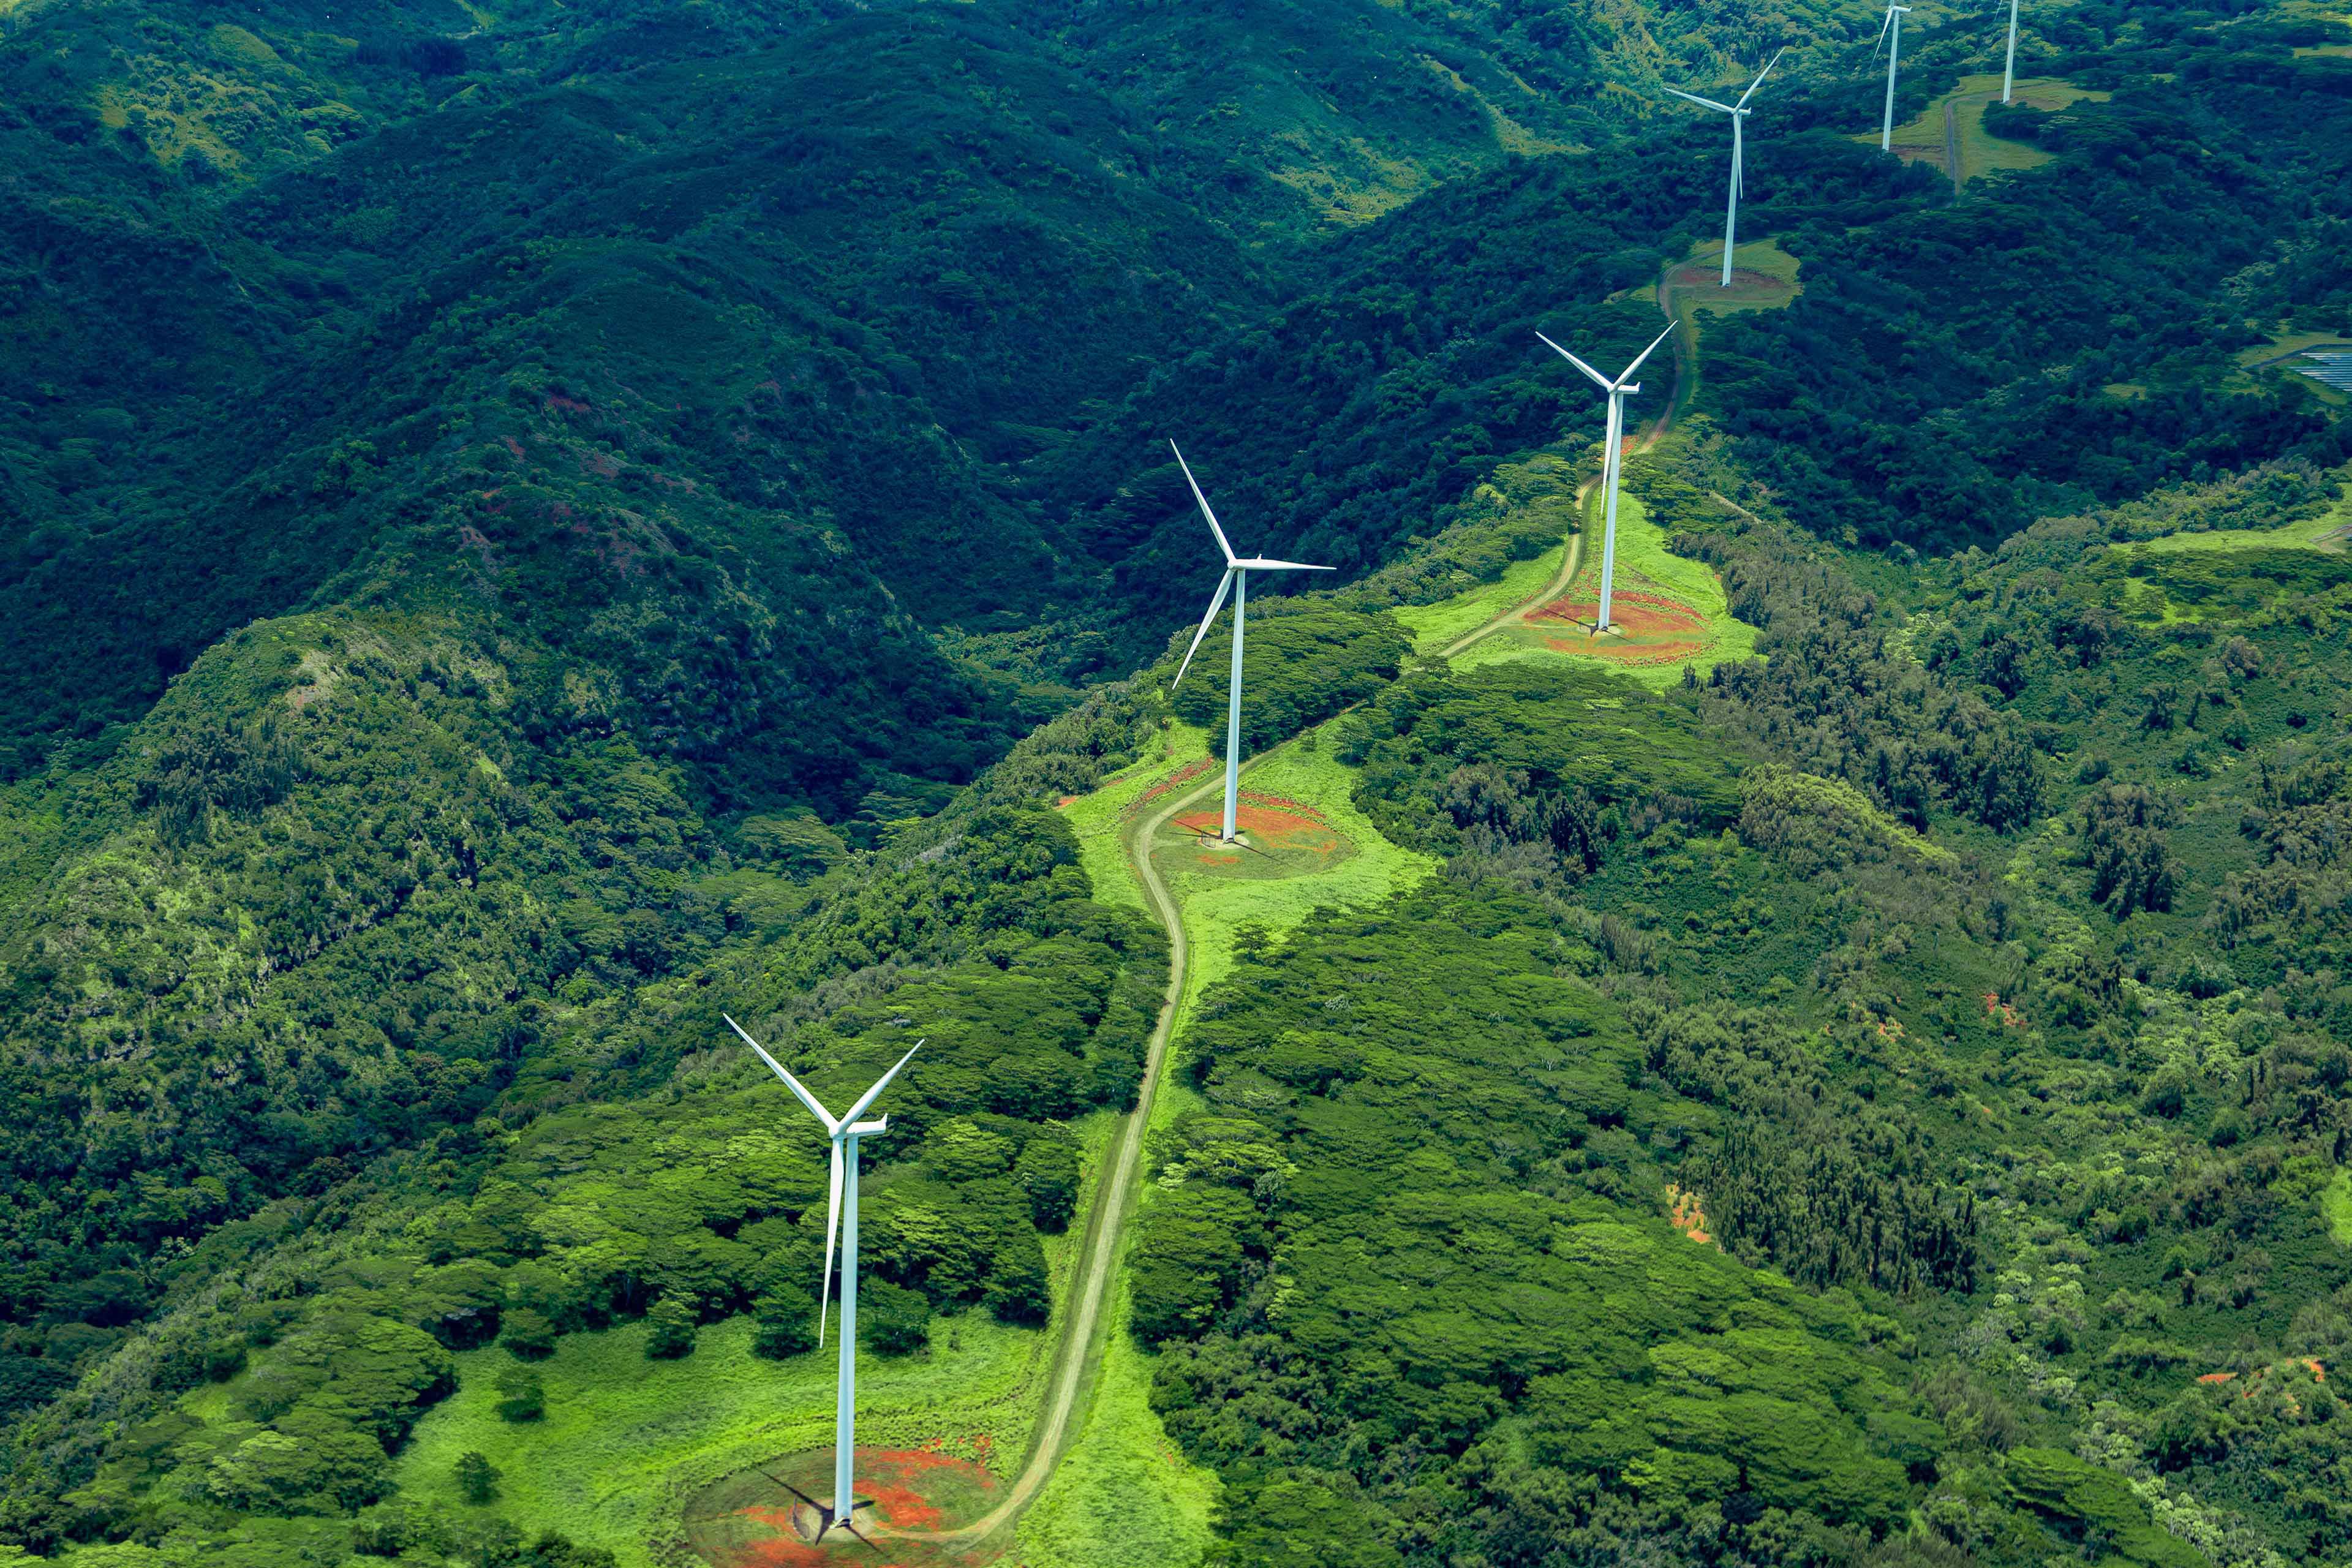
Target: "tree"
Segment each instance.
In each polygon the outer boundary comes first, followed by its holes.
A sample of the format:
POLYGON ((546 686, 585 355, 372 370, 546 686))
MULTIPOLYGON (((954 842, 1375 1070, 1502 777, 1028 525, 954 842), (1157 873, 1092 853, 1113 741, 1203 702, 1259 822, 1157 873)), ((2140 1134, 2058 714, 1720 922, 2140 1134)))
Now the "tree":
POLYGON ((496 1406, 501 1418, 513 1424, 541 1419, 545 1413, 545 1394, 540 1373, 532 1367, 510 1367, 497 1377, 495 1386, 501 1396, 496 1406))
POLYGON ((692 1304, 675 1297, 665 1296, 657 1300, 646 1313, 650 1331, 645 1348, 648 1358, 673 1359, 689 1354, 696 1346, 700 1314, 692 1304))
POLYGON ((482 1453, 469 1450, 461 1456, 455 1465, 453 1473, 462 1494, 469 1504, 483 1505, 495 1501, 499 1494, 500 1473, 482 1453))
POLYGON ((518 1308, 505 1313, 499 1342, 513 1355, 527 1360, 541 1360, 553 1353, 558 1337, 556 1326, 542 1312, 530 1308, 518 1308))
POLYGON ((2082 845, 2084 862, 2092 870, 2092 894, 2119 919, 2137 910, 2169 910, 2181 870, 2161 834, 2174 816, 2169 804, 2140 784, 2109 784, 2085 801, 2082 845))
POLYGON ((755 1331, 751 1346, 754 1355, 779 1360, 816 1349, 818 1305, 806 1292, 787 1285, 778 1285, 762 1294, 754 1309, 755 1331))
POLYGON ((1039 1230, 1047 1234, 1062 1234, 1074 1215, 1080 1182, 1080 1166, 1076 1148, 1056 1137, 1034 1137, 1023 1150, 1015 1164, 1015 1176, 1029 1195, 1033 1221, 1039 1230))
POLYGON ((1051 1295, 1049 1279, 1042 1247, 1034 1232, 1022 1230, 1006 1234, 993 1262, 983 1297, 991 1312, 999 1321, 1034 1326, 1045 1323, 1051 1312, 1051 1295))
POLYGON ((929 1345, 931 1305, 922 1293, 877 1279, 863 1285, 858 1304, 858 1330, 867 1346, 879 1354, 894 1356, 909 1354, 929 1345))

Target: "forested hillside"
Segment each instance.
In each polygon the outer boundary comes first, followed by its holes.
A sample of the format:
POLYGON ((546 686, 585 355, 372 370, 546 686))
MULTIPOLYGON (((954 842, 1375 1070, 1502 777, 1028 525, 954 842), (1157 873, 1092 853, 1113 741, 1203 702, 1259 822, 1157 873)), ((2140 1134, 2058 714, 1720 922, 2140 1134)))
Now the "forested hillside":
POLYGON ((825 1195, 820 1141, 725 1028, 732 1014, 829 1096, 926 1040, 866 1151, 862 1441, 1003 1509, 974 1534, 883 1482, 882 1539, 908 1562, 1090 1567, 2352 1563, 2352 420, 2296 356, 2352 336, 2352 19, 2305 2, 2027 5, 2017 105, 1997 102, 2001 16, 1919 7, 1896 107, 1929 141, 1882 154, 1874 16, 1838 9, 1293 0, 1199 5, 0 0, 0 1549, 96 1568, 373 1563, 733 1568, 852 1554, 786 1539, 777 1471, 830 1442, 831 1352, 814 1348, 825 1195), (1168 688, 1219 563, 1166 443, 1174 437, 1242 551, 1331 564, 1329 578, 1252 583, 1243 731, 1245 853, 1213 843, 1230 631, 1168 688), (1674 323, 1629 410, 1617 643, 1591 636, 1601 402, 1534 333, 1617 365, 1674 323), (1743 83, 1785 43, 1748 129, 1738 288, 1717 298, 1726 128, 1655 89, 1743 83))

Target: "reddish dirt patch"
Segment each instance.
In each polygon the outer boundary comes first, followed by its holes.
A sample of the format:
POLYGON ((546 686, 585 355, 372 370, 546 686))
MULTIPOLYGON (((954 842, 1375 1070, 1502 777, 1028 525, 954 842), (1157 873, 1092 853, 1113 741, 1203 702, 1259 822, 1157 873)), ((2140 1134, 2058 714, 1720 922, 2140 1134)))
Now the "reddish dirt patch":
MULTIPOLYGON (((1262 847, 1297 847, 1326 856, 1339 848, 1337 837, 1314 809, 1276 797, 1257 795, 1244 792, 1237 799, 1236 827, 1262 847)), ((1216 808, 1176 817, 1175 826, 1187 832, 1205 836, 1221 835, 1223 825, 1222 803, 1216 808)))
MULTIPOLYGON (((2326 1373, 2324 1363, 2315 1358, 2295 1358, 2282 1365, 2299 1365, 2310 1372, 2315 1381, 2323 1384, 2326 1383, 2326 1373)), ((2233 1372, 2221 1371, 2199 1375, 2195 1380, 2201 1384, 2216 1385, 2227 1384, 2236 1380, 2239 1374, 2233 1372)), ((2268 1368, 2258 1368, 2250 1374, 2247 1386, 2242 1392, 2242 1397, 2251 1398, 2256 1394, 2268 1368)))
POLYGON ((1214 759, 1203 757, 1185 765, 1171 775, 1143 793, 1125 808, 1123 815, 1131 816, 1138 814, 1148 805, 1174 788, 1202 775, 1214 765, 1214 759))
POLYGON ((984 1513, 1000 1494, 1000 1483, 984 1467, 947 1449, 986 1447, 984 1438, 952 1442, 944 1439, 919 1448, 860 1450, 858 1465, 859 1529, 865 1539, 837 1531, 817 1545, 803 1538, 814 1523, 806 1505, 794 1500, 786 1482, 813 1497, 830 1494, 829 1455, 822 1449, 788 1457, 717 1482, 688 1507, 686 1521, 689 1540, 699 1555, 716 1568, 812 1568, 855 1563, 863 1568, 971 1568, 999 1556, 1002 1548, 971 1550, 923 1541, 919 1532, 956 1527, 984 1513))
MULTIPOLYGON (((1612 597, 1617 629, 1628 637, 1704 633, 1706 624, 1700 615, 1677 602, 1657 595, 1622 591, 1612 597)), ((1528 613, 1529 621, 1565 621, 1587 626, 1596 622, 1598 615, 1597 598, 1559 599, 1528 613)))
POLYGON ((1718 257, 1713 263, 1689 263, 1673 269, 1665 281, 1669 290, 1689 290, 1699 297, 1690 302, 1703 306, 1710 300, 1743 302, 1786 298, 1791 291, 1788 283, 1769 274, 1735 265, 1728 288, 1722 286, 1721 260, 1718 257))
POLYGON ((883 1522, 898 1529, 922 1530, 936 1528, 944 1517, 941 1510, 926 1503, 919 1495, 908 1487, 887 1484, 876 1484, 868 1489, 877 1513, 883 1522))
POLYGON ((1671 1223, 1690 1239, 1702 1244, 1712 1243, 1712 1237, 1706 1227, 1706 1220, 1698 1194, 1684 1190, 1676 1184, 1668 1184, 1666 1190, 1672 1207, 1671 1223))

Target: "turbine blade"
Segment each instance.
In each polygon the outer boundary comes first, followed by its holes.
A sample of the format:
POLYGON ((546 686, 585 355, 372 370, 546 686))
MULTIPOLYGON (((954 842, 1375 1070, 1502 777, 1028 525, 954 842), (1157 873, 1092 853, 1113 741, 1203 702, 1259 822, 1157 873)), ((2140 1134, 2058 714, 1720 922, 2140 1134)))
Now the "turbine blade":
POLYGON ((829 1135, 840 1125, 804 1086, 768 1053, 730 1016, 722 1015, 728 1024, 792 1091, 808 1110, 824 1123, 829 1135))
POLYGON ((1252 558, 1236 563, 1236 569, 1281 571, 1289 570, 1310 571, 1331 571, 1337 568, 1325 565, 1317 565, 1264 558, 1252 558))
POLYGON ((1886 13, 1878 39, 1874 50, 1874 61, 1883 52, 1887 34, 1894 23, 1896 8, 1890 5, 1886 13))
POLYGON ((830 1199, 827 1217, 824 1277, 821 1289, 820 1349, 824 1343, 828 1321, 835 1253, 839 1228, 845 1177, 845 1146, 842 1139, 836 1137, 831 1141, 830 1199))
POLYGON ((1234 555, 1213 510, 1191 472, 1181 453, 1171 439, 1170 444, 1200 508, 1210 525, 1223 555, 1230 565, 1234 561, 1234 555))
POLYGON ((1738 101, 1737 107, 1744 108, 1748 101, 1786 51, 1785 47, 1776 53, 1738 101))
POLYGON ((1574 365, 1604 391, 1609 390, 1612 384, 1588 364, 1541 332, 1538 331, 1538 338, 1574 365))
POLYGON ((1615 385, 1620 388, 1627 384, 1650 355, 1675 330, 1675 323, 1670 323, 1666 329, 1658 335, 1627 368, 1615 385))
POLYGON ((1726 112, 1735 112, 1733 106, 1669 87, 1663 87, 1663 90, 1687 100, 1726 112))
POLYGON ((854 1124, 866 1109, 870 1107, 925 1041, 919 1038, 917 1043, 856 1102, 852 1109, 842 1120, 844 1126, 854 1124))
POLYGON ((1209 627, 1222 608, 1230 592, 1234 579, 1234 567, 1229 566, 1215 593, 1171 689, 1171 693, 1181 682, 1209 627))

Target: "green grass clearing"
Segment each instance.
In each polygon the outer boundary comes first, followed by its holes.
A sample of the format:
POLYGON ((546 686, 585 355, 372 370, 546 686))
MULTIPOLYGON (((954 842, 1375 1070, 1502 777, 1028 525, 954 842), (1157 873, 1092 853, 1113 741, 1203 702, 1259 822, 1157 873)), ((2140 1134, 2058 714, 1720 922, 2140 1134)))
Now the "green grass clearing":
POLYGON ((1530 560, 1514 563, 1498 580, 1434 605, 1395 608, 1388 612, 1412 633, 1415 653, 1425 657, 1435 653, 1501 613, 1537 595, 1558 571, 1568 547, 1564 538, 1560 544, 1530 560))
MULTIPOLYGON (((1670 602, 1675 610, 1658 610, 1658 629, 1635 631, 1623 638, 1590 645, 1616 653, 1587 652, 1584 630, 1571 623, 1548 619, 1521 620, 1465 650, 1455 661, 1457 668, 1469 668, 1512 658, 1573 658, 1602 663, 1656 690, 1679 681, 1685 663, 1705 674, 1717 664, 1747 658, 1754 654, 1756 631, 1732 616, 1721 583, 1708 566, 1667 551, 1664 531, 1651 521, 1639 498, 1629 493, 1620 495, 1614 587, 1620 622, 1635 624, 1653 599, 1670 602), (1644 647, 1661 650, 1654 662, 1643 662, 1644 647), (1696 626, 1686 634, 1672 627, 1685 620, 1696 626)), ((1575 607, 1597 600, 1600 566, 1601 499, 1597 492, 1589 503, 1590 518, 1580 571, 1559 603, 1575 607)))
MULTIPOLYGON (((2029 143, 1996 137, 1983 128, 1986 110, 2000 100, 2001 78, 1997 72, 1961 77, 1956 88, 1936 98, 1919 116, 1894 127, 1892 152, 1899 158, 1935 164, 1958 184, 1992 173, 2028 170, 2052 161, 2052 155, 2029 143), (1951 168, 1951 148, 1956 142, 1960 168, 1951 168)), ((2013 100, 2044 111, 2054 111, 2081 100, 2105 101, 2109 93, 2080 88, 2061 78, 2027 78, 2014 82, 2013 100)), ((1880 130, 1874 127, 1852 138, 1874 146, 1880 139, 1880 130)))
MULTIPOLYGON (((675 1537, 684 1502, 714 1480, 752 1464, 830 1443, 835 1359, 830 1348, 774 1363, 751 1354, 751 1321, 741 1316, 702 1329, 696 1351, 678 1360, 648 1360, 643 1322, 562 1336, 553 1355, 538 1365, 548 1395, 545 1418, 513 1425, 497 1415, 496 1377, 517 1362, 496 1347, 458 1355, 459 1390, 425 1415, 394 1466, 404 1496, 465 1510, 452 1470, 461 1454, 480 1451, 502 1472, 500 1500, 486 1507, 530 1536, 551 1530, 614 1552, 625 1568, 653 1568, 655 1543, 675 1537)), ((931 1349, 912 1358, 860 1357, 860 1443, 908 1447, 942 1436, 988 1455, 1000 1472, 1017 1465, 1027 1443, 1051 1347, 1050 1331, 1006 1327, 976 1311, 934 1321, 931 1349)))
POLYGON ((1159 861, 1181 908, 1192 950, 1179 1027, 1202 991, 1232 971, 1234 937, 1243 926, 1255 926, 1277 937, 1294 929, 1319 906, 1370 907, 1407 889, 1434 869, 1435 861, 1391 843, 1352 803, 1354 773, 1330 753, 1339 720, 1333 720, 1266 754, 1244 771, 1241 782, 1245 792, 1286 799, 1309 808, 1348 842, 1353 853, 1323 868, 1279 879, 1238 879, 1185 870, 1181 855, 1159 861))
POLYGON ((1208 760, 1208 731, 1174 721, 1160 733, 1159 743, 1135 763, 1106 778, 1091 794, 1065 801, 1060 809, 1079 840, 1081 864, 1087 872, 1097 900, 1138 910, 1147 909, 1144 892, 1128 859, 1123 839, 1142 798, 1192 764, 1208 760))
POLYGON ((1801 291, 1799 259, 1782 249, 1776 239, 1743 240, 1735 250, 1732 285, 1726 289, 1721 282, 1722 242, 1701 242, 1687 258, 1669 269, 1662 281, 1665 307, 1678 320, 1691 320, 1700 311, 1725 312, 1786 308, 1801 291))
POLYGON ((2128 547, 2133 552, 2158 555, 2302 547, 2329 553, 2344 553, 2347 534, 2352 534, 2352 487, 2348 487, 2334 507, 2320 515, 2266 530, 2211 530, 2174 533, 2143 541, 2128 547))

